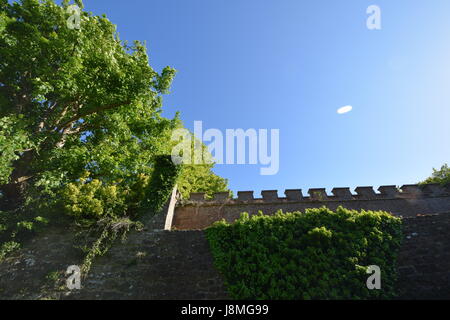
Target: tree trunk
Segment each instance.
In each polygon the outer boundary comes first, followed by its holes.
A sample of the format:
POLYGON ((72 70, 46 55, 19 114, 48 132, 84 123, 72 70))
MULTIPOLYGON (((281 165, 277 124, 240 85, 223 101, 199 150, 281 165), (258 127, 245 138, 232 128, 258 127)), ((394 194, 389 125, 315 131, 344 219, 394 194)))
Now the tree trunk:
POLYGON ((0 205, 0 209, 7 210, 12 210, 20 207, 23 203, 25 199, 25 194, 27 186, 27 181, 32 177, 31 166, 33 160, 35 156, 35 150, 31 150, 23 153, 21 157, 13 163, 13 171, 10 177, 10 183, 0 186, 0 190, 2 194, 0 205))
POLYGON ((0 190, 3 195, 0 202, 0 210, 4 210, 6 211, 13 210, 18 208, 22 205, 24 201, 25 183, 18 183, 14 184, 10 183, 0 187, 0 190))

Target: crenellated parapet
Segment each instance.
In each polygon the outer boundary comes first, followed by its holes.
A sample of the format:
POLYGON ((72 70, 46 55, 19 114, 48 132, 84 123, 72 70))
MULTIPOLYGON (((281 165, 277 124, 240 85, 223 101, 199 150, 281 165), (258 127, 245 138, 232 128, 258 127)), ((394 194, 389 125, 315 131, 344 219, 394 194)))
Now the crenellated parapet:
POLYGON ((381 186, 375 191, 374 187, 368 186, 355 188, 353 194, 350 188, 333 188, 329 194, 325 188, 319 188, 309 189, 306 196, 301 189, 295 189, 285 190, 284 196, 280 197, 278 190, 266 190, 261 192, 261 197, 255 197, 255 191, 239 191, 236 198, 232 198, 228 192, 224 192, 215 194, 212 199, 207 199, 205 193, 192 193, 190 198, 182 201, 183 205, 195 204, 230 203, 247 203, 251 202, 258 203, 267 202, 265 203, 282 202, 313 202, 336 201, 367 200, 407 199, 430 198, 435 197, 450 196, 450 190, 438 184, 429 184, 425 185, 405 185, 399 188, 393 185, 389 186, 381 186))
MULTIPOLYGON (((324 188, 314 188, 304 192, 300 189, 285 190, 284 193, 273 190, 262 191, 259 197, 254 191, 240 191, 233 199, 228 192, 217 193, 211 199, 206 197, 205 193, 192 193, 189 199, 177 199, 176 203, 173 218, 166 221, 172 221, 171 228, 182 230, 203 229, 218 221, 224 219, 229 222, 235 221, 244 211, 252 215, 261 212, 270 215, 280 210, 287 212, 304 211, 309 208, 317 208, 325 206, 333 210, 340 206, 354 210, 386 211, 398 216, 409 217, 425 214, 437 214, 450 211, 450 189, 435 184, 427 185, 405 185, 399 188, 395 185, 379 187, 376 191, 372 186, 363 186, 357 187, 353 191, 349 188, 334 188, 329 192, 324 188)), ((167 222, 167 226, 171 224, 167 222)))

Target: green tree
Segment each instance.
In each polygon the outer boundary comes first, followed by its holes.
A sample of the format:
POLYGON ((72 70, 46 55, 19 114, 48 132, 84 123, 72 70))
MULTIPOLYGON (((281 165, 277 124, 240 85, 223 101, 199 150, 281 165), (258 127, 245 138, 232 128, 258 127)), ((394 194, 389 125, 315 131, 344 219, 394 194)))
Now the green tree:
POLYGON ((424 184, 429 184, 436 183, 440 184, 444 186, 450 186, 450 167, 446 164, 444 164, 439 170, 434 168, 431 177, 430 177, 421 183, 424 184))
MULTIPOLYGON (((122 211, 127 209, 126 201, 135 201, 140 189, 145 187, 153 171, 153 161, 157 155, 170 154, 170 133, 181 124, 177 115, 173 120, 161 117, 162 95, 168 93, 176 71, 168 66, 158 74, 149 64, 145 45, 137 40, 131 45, 120 40, 115 27, 105 16, 100 17, 81 10, 79 28, 75 28, 68 23, 74 14, 66 0, 60 6, 50 0, 22 0, 10 4, 7 0, 0 1, 0 189, 3 201, 2 208, 14 208, 28 199, 55 196, 60 188, 69 197, 68 187, 73 192, 86 192, 87 202, 82 205, 93 207, 95 212, 105 212, 98 208, 98 204, 109 205, 122 211)), ((189 174, 201 177, 197 181, 184 177, 182 185, 190 184, 190 191, 204 190, 205 186, 200 179, 225 181, 202 168, 188 170, 189 174)), ((226 184, 212 183, 215 187, 220 184, 220 189, 226 188, 226 184)), ((78 210, 74 203, 68 210, 78 210)), ((78 5, 82 8, 82 1, 76 1, 78 5)))
POLYGON ((228 186, 228 180, 216 175, 212 172, 213 164, 204 164, 202 165, 184 165, 183 172, 178 181, 178 188, 180 192, 185 199, 189 198, 190 193, 201 192, 205 192, 207 196, 212 197, 214 193, 220 192, 224 192, 229 191, 228 186))
MULTIPOLYGON (((204 144, 191 132, 185 129, 187 134, 190 134, 190 145, 191 147, 190 162, 183 165, 182 173, 180 175, 177 182, 178 189, 184 199, 188 199, 191 193, 202 192, 206 193, 207 197, 212 198, 214 193, 230 191, 228 188, 228 180, 214 174, 212 170, 215 164, 213 157, 204 144), (202 159, 197 159, 198 156, 202 159)), ((172 147, 174 147, 180 141, 172 141, 172 147)), ((178 126, 179 130, 183 128, 181 121, 178 126)))

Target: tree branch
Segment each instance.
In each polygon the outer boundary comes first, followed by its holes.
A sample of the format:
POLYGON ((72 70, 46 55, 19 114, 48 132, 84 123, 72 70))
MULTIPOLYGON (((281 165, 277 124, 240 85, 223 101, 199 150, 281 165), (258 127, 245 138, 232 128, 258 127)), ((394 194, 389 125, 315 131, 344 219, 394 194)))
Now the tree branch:
POLYGON ((69 126, 74 122, 79 120, 84 117, 104 111, 112 109, 131 103, 131 101, 123 101, 125 102, 116 103, 102 106, 97 108, 93 110, 86 111, 79 113, 78 114, 67 121, 62 125, 58 127, 58 131, 63 130, 69 126))

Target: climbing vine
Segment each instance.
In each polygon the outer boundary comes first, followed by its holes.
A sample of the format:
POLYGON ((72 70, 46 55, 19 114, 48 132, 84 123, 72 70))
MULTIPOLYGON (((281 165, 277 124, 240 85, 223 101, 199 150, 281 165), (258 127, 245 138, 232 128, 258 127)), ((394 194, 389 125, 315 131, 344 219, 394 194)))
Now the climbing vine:
POLYGON ((105 255, 117 239, 126 240, 127 233, 131 230, 142 231, 143 227, 142 223, 133 221, 127 218, 116 218, 112 219, 104 219, 99 221, 96 232, 101 235, 95 240, 91 246, 84 249, 87 253, 80 268, 83 276, 87 276, 91 268, 94 258, 105 255))
POLYGON ((310 209, 305 212, 284 213, 280 212, 273 216, 260 215, 251 217, 246 213, 234 224, 219 222, 206 231, 217 267, 224 276, 230 295, 236 299, 286 299, 290 300, 329 299, 379 299, 396 297, 396 261, 402 237, 401 220, 386 212, 354 211, 340 207, 334 212, 326 208, 310 209), (381 268, 382 290, 371 290, 366 286, 368 267, 374 265, 381 268))

